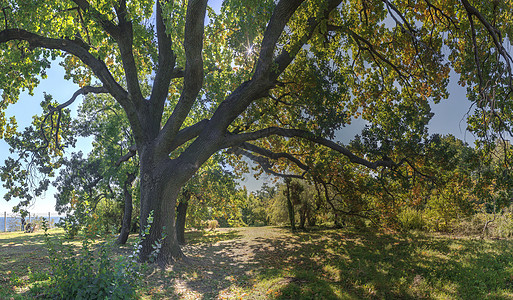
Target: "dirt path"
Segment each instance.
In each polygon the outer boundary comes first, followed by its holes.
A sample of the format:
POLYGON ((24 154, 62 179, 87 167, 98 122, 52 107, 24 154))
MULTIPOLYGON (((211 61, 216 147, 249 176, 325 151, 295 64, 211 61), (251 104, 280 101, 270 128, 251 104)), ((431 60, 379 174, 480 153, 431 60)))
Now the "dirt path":
POLYGON ((273 268, 272 261, 277 249, 281 252, 288 250, 294 251, 295 246, 295 239, 285 229, 272 227, 249 228, 219 229, 215 232, 228 239, 211 243, 204 241, 187 245, 182 249, 192 262, 187 264, 179 263, 166 270, 168 282, 164 279, 161 284, 163 289, 170 283, 173 287, 173 296, 163 293, 162 296, 171 298, 192 299, 232 299, 236 298, 253 299, 259 299, 266 298, 265 289, 258 293, 253 290, 250 297, 245 291, 250 290, 258 279, 257 274, 273 268))

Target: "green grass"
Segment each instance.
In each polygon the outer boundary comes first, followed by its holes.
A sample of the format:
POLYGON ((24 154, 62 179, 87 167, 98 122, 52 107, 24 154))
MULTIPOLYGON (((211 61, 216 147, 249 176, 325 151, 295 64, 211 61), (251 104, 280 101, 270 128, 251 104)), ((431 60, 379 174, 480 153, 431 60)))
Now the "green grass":
MULTIPOLYGON (((164 270, 153 268, 148 269, 138 295, 145 299, 194 299, 198 298, 211 299, 221 298, 230 299, 463 299, 513 299, 513 240, 486 240, 438 235, 413 234, 397 235, 345 230, 318 229, 307 232, 291 233, 286 229, 265 227, 221 232, 194 232, 187 235, 189 243, 184 249, 193 262, 187 264, 179 263, 164 270)), ((17 233, 0 234, 0 299, 25 299, 30 286, 35 282, 45 280, 49 269, 42 233, 29 234, 17 233)), ((116 253, 121 254, 126 253, 130 246, 121 246, 116 253)), ((52 231, 53 238, 62 237, 62 231, 52 231)))

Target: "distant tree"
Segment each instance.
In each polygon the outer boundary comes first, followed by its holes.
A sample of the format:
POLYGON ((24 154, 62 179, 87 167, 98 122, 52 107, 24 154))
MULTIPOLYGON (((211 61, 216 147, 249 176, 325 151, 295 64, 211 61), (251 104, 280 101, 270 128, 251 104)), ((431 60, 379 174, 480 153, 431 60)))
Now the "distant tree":
POLYGON ((143 228, 150 212, 154 210, 154 224, 142 246, 139 258, 146 260, 165 226, 168 238, 164 240, 158 259, 159 263, 165 264, 184 256, 177 241, 174 223, 176 202, 184 186, 210 157, 225 150, 258 158, 263 167, 273 172, 284 171, 280 164, 269 163, 269 159, 305 165, 308 156, 302 153, 319 145, 335 150, 349 162, 377 170, 395 167, 398 162, 383 158, 372 160, 332 141, 335 132, 359 115, 371 123, 387 125, 406 138, 413 132, 422 131, 431 115, 428 100, 438 101, 448 96, 446 88, 451 68, 461 75, 460 82, 468 87, 469 99, 478 106, 471 124, 481 137, 490 131, 505 132, 510 128, 511 72, 512 59, 506 49, 511 45, 511 3, 502 1, 471 3, 467 0, 438 2, 430 1, 343 1, 338 0, 224 1, 219 14, 207 7, 207 0, 173 1, 73 1, 1 1, 3 15, 0 30, 0 85, 3 100, 0 109, 16 101, 21 90, 27 89, 31 92, 50 65, 49 60, 61 56, 67 77, 79 84, 80 88, 67 102, 51 108, 47 114, 55 117, 52 135, 59 148, 62 123, 56 120, 62 109, 84 94, 109 94, 122 108, 128 120, 139 160, 140 196, 140 220, 143 228))

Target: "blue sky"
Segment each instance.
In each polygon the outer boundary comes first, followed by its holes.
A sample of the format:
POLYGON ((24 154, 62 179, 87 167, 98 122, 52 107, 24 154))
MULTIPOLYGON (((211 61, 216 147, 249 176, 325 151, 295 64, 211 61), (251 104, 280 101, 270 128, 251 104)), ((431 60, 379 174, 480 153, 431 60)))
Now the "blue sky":
MULTIPOLYGON (((43 99, 43 93, 51 94, 56 101, 62 103, 68 100, 79 87, 71 81, 64 80, 64 69, 59 66, 57 62, 53 62, 51 68, 47 70, 48 78, 41 81, 40 85, 34 90, 34 96, 30 96, 27 92, 22 93, 18 102, 9 106, 6 112, 6 117, 15 116, 18 124, 18 131, 22 131, 25 127, 29 126, 32 120, 32 116, 42 113, 40 103, 43 99)), ((31 212, 42 213, 54 212, 55 201, 53 195, 55 190, 52 186, 42 198, 34 200, 34 204, 30 209, 31 212)), ((17 204, 16 200, 8 201, 4 200, 5 189, 0 186, 0 213, 5 211, 10 214, 12 207, 17 204)), ((10 155, 9 151, 9 147, 4 140, 0 140, 0 164, 3 164, 5 159, 10 155)), ((76 101, 71 107, 74 116, 76 116, 78 106, 81 101, 76 101)), ((77 146, 86 150, 89 149, 87 141, 83 140, 77 146)))
MULTIPOLYGON (((9 107, 6 112, 6 117, 16 116, 20 131, 30 124, 33 115, 41 113, 40 102, 43 98, 43 92, 50 94, 60 103, 66 102, 79 87, 71 81, 64 80, 64 70, 55 61, 47 72, 48 78, 41 81, 40 85, 34 90, 34 96, 23 93, 17 103, 9 107)), ((436 105, 431 105, 435 114, 429 125, 429 133, 452 134, 472 145, 474 140, 473 136, 466 131, 465 115, 470 107, 470 103, 466 98, 466 90, 457 84, 458 78, 453 72, 449 85, 450 97, 436 105)), ((33 213, 43 213, 54 212, 55 200, 53 196, 55 190, 52 186, 41 198, 35 200, 29 210, 33 213)), ((359 133, 365 124, 363 120, 356 120, 349 126, 344 128, 337 136, 342 142, 346 143, 352 138, 359 133)), ((0 186, 0 213, 5 212, 10 213, 13 206, 17 204, 14 200, 8 202, 2 198, 6 190, 0 186)), ((246 176, 246 180, 241 183, 247 186, 250 191, 259 187, 263 180, 269 180, 269 177, 263 174, 260 181, 256 181, 251 175, 246 176)), ((4 141, 0 139, 0 165, 9 155, 9 147, 4 141)), ((90 140, 80 140, 76 150, 81 150, 86 153, 90 150, 90 140)), ((71 107, 73 116, 76 116, 77 108, 81 102, 80 96, 71 107)), ((208 2, 219 12, 219 0, 208 2)))

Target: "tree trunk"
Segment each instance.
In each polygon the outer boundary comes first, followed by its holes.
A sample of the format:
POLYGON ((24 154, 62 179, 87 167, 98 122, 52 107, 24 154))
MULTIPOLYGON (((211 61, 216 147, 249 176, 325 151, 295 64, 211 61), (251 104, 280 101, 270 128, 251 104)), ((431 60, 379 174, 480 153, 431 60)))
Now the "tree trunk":
POLYGON ((306 213, 307 209, 306 208, 306 204, 304 204, 301 206, 300 213, 300 223, 299 227, 301 230, 305 230, 306 217, 306 213))
POLYGON ((175 225, 176 229, 177 239, 180 245, 184 245, 186 243, 185 238, 184 232, 185 230, 186 216, 188 205, 189 200, 191 196, 190 192, 186 191, 183 195, 183 200, 179 202, 176 212, 176 220, 175 225))
POLYGON ((294 232, 296 230, 295 223, 294 205, 293 204, 291 198, 290 184, 290 180, 286 180, 288 179, 285 180, 287 189, 286 192, 287 207, 288 211, 291 228, 294 232))
POLYGON ((310 206, 307 211, 308 226, 312 227, 316 225, 316 217, 310 206))
POLYGON ((133 210, 132 197, 132 192, 130 187, 135 179, 135 173, 127 173, 127 178, 124 183, 124 210, 121 231, 117 239, 116 244, 125 244, 128 238, 130 232, 132 215, 133 210))
POLYGON ((177 197, 182 187, 190 178, 195 170, 187 164, 172 161, 167 158, 155 162, 152 156, 145 153, 141 153, 140 158, 141 194, 140 231, 142 236, 147 226, 149 213, 153 211, 153 222, 150 227, 149 234, 143 237, 142 246, 139 253, 139 257, 141 261, 146 261, 155 254, 154 246, 159 243, 161 246, 156 257, 156 262, 162 266, 167 265, 177 260, 185 258, 180 248, 177 238, 175 227, 175 213, 177 197), (165 232, 165 239, 162 238, 165 232))

